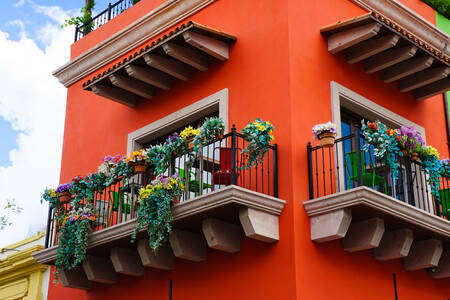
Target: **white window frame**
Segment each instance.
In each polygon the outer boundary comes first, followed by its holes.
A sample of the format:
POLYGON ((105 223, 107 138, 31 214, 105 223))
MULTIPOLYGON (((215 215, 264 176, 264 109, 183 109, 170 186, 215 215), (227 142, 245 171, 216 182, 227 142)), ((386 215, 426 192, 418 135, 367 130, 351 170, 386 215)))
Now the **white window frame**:
POLYGON ((228 89, 225 88, 209 96, 164 117, 132 132, 128 134, 127 143, 127 153, 129 154, 133 151, 141 149, 143 144, 147 143, 163 135, 168 134, 185 125, 204 116, 206 116, 217 111, 219 112, 219 117, 222 118, 225 124, 225 132, 228 132, 228 89))

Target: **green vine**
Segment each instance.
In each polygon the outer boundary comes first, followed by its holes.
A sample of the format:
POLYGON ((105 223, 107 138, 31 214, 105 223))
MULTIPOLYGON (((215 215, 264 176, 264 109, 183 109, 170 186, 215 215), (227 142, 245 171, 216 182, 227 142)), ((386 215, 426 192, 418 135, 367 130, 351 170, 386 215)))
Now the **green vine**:
POLYGON ((243 153, 247 154, 248 159, 245 166, 241 167, 249 169, 253 166, 263 163, 263 160, 266 154, 269 150, 269 145, 274 139, 273 133, 274 129, 273 125, 268 121, 264 121, 258 118, 253 122, 247 124, 245 128, 241 129, 245 139, 248 143, 247 147, 243 149, 243 153))
MULTIPOLYGON (((88 23, 91 20, 92 16, 92 12, 95 6, 95 1, 93 0, 87 0, 85 6, 82 7, 80 11, 81 16, 72 17, 68 19, 67 18, 61 26, 61 28, 62 28, 70 26, 77 26, 79 27, 83 25, 88 23)), ((92 31, 94 23, 90 23, 88 26, 83 28, 83 33, 86 34, 92 31)))

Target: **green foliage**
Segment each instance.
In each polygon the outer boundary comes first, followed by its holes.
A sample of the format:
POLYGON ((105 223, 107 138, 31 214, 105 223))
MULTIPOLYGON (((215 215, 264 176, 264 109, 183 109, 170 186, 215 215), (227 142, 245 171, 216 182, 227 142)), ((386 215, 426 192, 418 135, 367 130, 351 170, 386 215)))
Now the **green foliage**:
POLYGON ((366 142, 363 147, 364 151, 368 152, 370 148, 370 144, 374 146, 374 156, 381 159, 385 159, 391 170, 393 178, 397 179, 399 174, 397 160, 397 155, 400 150, 398 144, 396 137, 396 130, 390 130, 382 123, 380 121, 372 122, 362 120, 362 129, 364 137, 366 142))
POLYGON ((14 199, 7 199, 6 202, 7 200, 6 206, 3 207, 3 211, 4 215, 0 215, 0 230, 2 230, 6 228, 7 227, 12 225, 12 222, 10 222, 10 217, 15 214, 20 214, 22 210, 22 208, 16 204, 14 199))
POLYGON ((167 144, 165 143, 163 144, 150 147, 147 152, 147 160, 154 166, 155 170, 154 169, 155 174, 162 174, 166 171, 169 166, 172 156, 173 149, 167 144))
POLYGON ((85 259, 88 235, 92 224, 97 216, 90 205, 83 206, 85 207, 72 210, 69 215, 62 217, 62 224, 57 230, 59 240, 55 264, 56 269, 55 276, 55 285, 59 279, 58 270, 65 269, 70 269, 74 268, 78 265, 85 259))
POLYGON ((257 118, 253 123, 248 123, 244 129, 243 127, 242 133, 245 139, 248 143, 247 147, 243 151, 248 157, 246 164, 243 168, 249 169, 253 166, 255 166, 263 162, 266 153, 268 152, 270 143, 274 139, 273 134, 274 127, 271 123, 267 121, 263 121, 257 118))
POLYGON ((425 3, 431 7, 436 11, 447 18, 448 19, 450 19, 450 1, 448 0, 421 0, 425 3))
POLYGON ((217 137, 224 134, 225 125, 222 119, 218 117, 214 117, 210 118, 206 118, 200 129, 200 133, 194 137, 194 151, 198 151, 200 148, 213 142, 217 139, 217 137))
POLYGON ((160 246, 161 246, 168 242, 169 235, 172 229, 171 222, 173 218, 171 210, 171 203, 174 196, 170 191, 164 190, 159 190, 152 193, 149 197, 142 199, 141 203, 137 210, 136 215, 137 226, 132 236, 132 241, 134 241, 138 232, 146 226, 149 238, 149 245, 156 254, 160 246))
MULTIPOLYGON (((92 10, 93 10, 95 6, 95 0, 91 0, 86 3, 86 5, 81 8, 80 12, 81 16, 73 17, 69 19, 65 20, 61 27, 62 28, 74 25, 77 26, 82 26, 82 25, 87 23, 91 20, 92 16, 92 10)), ((93 30, 93 23, 90 24, 90 25, 85 28, 83 28, 83 33, 86 34, 93 30)))
POLYGON ((60 206, 60 203, 58 195, 55 193, 55 189, 48 189, 47 187, 41 197, 41 203, 43 203, 43 201, 49 202, 50 207, 56 208, 60 206))

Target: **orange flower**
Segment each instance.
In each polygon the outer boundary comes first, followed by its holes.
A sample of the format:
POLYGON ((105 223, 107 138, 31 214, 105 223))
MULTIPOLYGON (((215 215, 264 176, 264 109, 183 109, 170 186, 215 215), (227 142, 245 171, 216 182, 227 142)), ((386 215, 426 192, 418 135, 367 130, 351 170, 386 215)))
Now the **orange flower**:
POLYGON ((89 220, 91 221, 95 221, 95 216, 90 216, 89 220))

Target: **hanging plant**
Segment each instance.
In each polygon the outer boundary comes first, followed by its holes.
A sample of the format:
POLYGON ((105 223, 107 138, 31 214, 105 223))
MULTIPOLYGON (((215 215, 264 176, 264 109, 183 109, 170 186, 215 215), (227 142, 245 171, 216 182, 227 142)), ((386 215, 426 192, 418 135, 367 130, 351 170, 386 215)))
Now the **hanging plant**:
POLYGON ((397 130, 389 129, 382 123, 380 121, 372 122, 362 120, 362 129, 364 138, 366 142, 363 147, 363 151, 369 152, 371 144, 374 148, 374 154, 377 158, 386 160, 386 162, 390 168, 392 175, 393 179, 398 179, 399 171, 398 172, 397 156, 400 150, 398 144, 399 134, 397 130))
POLYGON ((427 174, 426 179, 431 188, 431 192, 434 197, 438 199, 439 197, 439 191, 441 175, 442 168, 442 164, 439 158, 439 153, 434 147, 430 146, 424 146, 420 154, 421 164, 421 169, 427 174))
POLYGON ((450 179, 450 159, 442 159, 441 162, 441 175, 446 178, 449 179, 450 179))
POLYGON ((44 192, 41 197, 41 203, 44 201, 49 202, 50 207, 55 208, 56 208, 60 207, 60 203, 58 194, 56 193, 56 189, 51 189, 47 188, 44 192))
POLYGON ((401 126, 400 131, 398 137, 398 144, 402 155, 404 156, 408 155, 409 157, 410 155, 412 160, 417 160, 418 154, 422 148, 425 144, 425 143, 421 135, 415 130, 414 126, 409 127, 401 126))
POLYGON ((170 136, 167 138, 164 144, 165 145, 169 148, 168 151, 172 155, 170 156, 175 157, 180 156, 187 153, 188 152, 188 148, 186 146, 186 141, 175 132, 170 136))
POLYGON ((326 122, 328 123, 319 124, 315 125, 312 129, 312 131, 316 139, 320 140, 323 147, 333 147, 334 145, 337 131, 337 127, 334 123, 330 122, 326 122))
POLYGON ((200 135, 200 129, 195 129, 191 126, 187 126, 180 134, 180 135, 186 142, 187 148, 188 146, 189 151, 192 151, 194 148, 194 139, 199 133, 200 135))
POLYGON ((161 174, 165 172, 168 168, 171 161, 172 154, 172 150, 169 146, 169 145, 165 143, 161 145, 157 145, 150 147, 147 151, 147 155, 146 159, 154 166, 154 174, 161 174))
POLYGON ((170 222, 172 221, 171 203, 182 195, 184 188, 183 180, 176 175, 169 177, 158 175, 157 178, 145 187, 140 189, 138 198, 139 204, 136 213, 137 226, 132 236, 132 242, 134 242, 139 231, 144 228, 147 228, 149 239, 149 245, 156 255, 158 248, 168 242, 169 235, 172 229, 170 222))
POLYGON ((268 152, 270 144, 274 139, 273 133, 274 129, 273 125, 268 121, 264 121, 258 118, 253 122, 247 124, 245 128, 242 129, 242 133, 245 139, 248 143, 247 147, 243 151, 247 156, 246 166, 242 167, 249 169, 253 166, 255 166, 262 163, 266 153, 268 152))
POLYGON ((125 160, 133 170, 135 174, 136 173, 145 173, 147 166, 146 160, 147 156, 147 150, 143 149, 135 151, 134 151, 127 156, 125 160))
POLYGON ((69 214, 64 217, 61 226, 57 232, 59 240, 55 264, 56 269, 55 276, 55 285, 58 281, 59 277, 58 271, 64 269, 72 269, 79 265, 86 257, 87 238, 93 224, 98 216, 89 204, 77 209, 72 209, 69 214))

